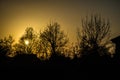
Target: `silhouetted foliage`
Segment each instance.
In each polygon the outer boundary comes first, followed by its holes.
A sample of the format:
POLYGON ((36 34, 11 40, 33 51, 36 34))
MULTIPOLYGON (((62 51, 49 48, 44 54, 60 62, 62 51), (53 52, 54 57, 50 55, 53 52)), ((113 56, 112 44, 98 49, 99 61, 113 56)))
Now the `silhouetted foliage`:
POLYGON ((80 31, 76 32, 78 33, 78 43, 80 43, 80 48, 83 48, 87 50, 91 49, 95 49, 96 47, 96 49, 100 46, 104 46, 102 47, 106 46, 106 45, 108 42, 110 35, 109 37, 110 30, 110 26, 109 22, 105 22, 105 20, 100 18, 102 17, 101 16, 93 15, 95 16, 91 16, 91 17, 89 20, 86 16, 86 20, 82 20, 82 32, 78 32, 80 31))
POLYGON ((91 61, 93 57, 93 60, 97 60, 100 56, 101 55, 105 55, 109 53, 108 51, 108 47, 107 49, 106 45, 109 44, 110 30, 110 25, 109 21, 105 21, 105 20, 101 18, 101 16, 96 15, 92 15, 90 18, 90 20, 87 16, 85 20, 84 18, 82 21, 82 28, 81 33, 79 30, 77 31, 78 37, 77 36, 79 47, 80 53, 83 55, 90 55, 91 59, 90 59, 91 61))
POLYGON ((45 60, 50 58, 50 48, 47 42, 43 40, 42 41, 39 34, 39 37, 37 41, 36 40, 36 45, 35 49, 34 49, 36 53, 38 58, 42 60, 45 60))
MULTIPOLYGON (((46 47, 50 53, 54 54, 52 55, 56 55, 56 52, 57 53, 61 53, 61 49, 67 44, 68 40, 66 36, 65 34, 64 36, 64 32, 60 30, 60 25, 56 22, 52 24, 51 22, 47 27, 46 27, 44 31, 40 33, 40 37, 42 44, 45 44, 42 46, 46 46, 46 47)), ((57 54, 58 55, 60 54, 57 54)))
POLYGON ((12 36, 8 36, 10 37, 6 37, 2 39, 0 39, 0 56, 8 56, 6 55, 10 54, 11 50, 12 52, 12 47, 14 40, 12 36))
MULTIPOLYGON (((50 24, 46 26, 44 30, 38 34, 34 31, 32 27, 27 27, 24 34, 23 34, 18 43, 17 43, 13 45, 14 39, 10 36, 6 38, 0 39, 0 63, 9 65, 8 64, 17 66, 21 66, 40 65, 66 65, 70 64, 74 65, 85 64, 97 64, 116 63, 120 58, 118 59, 116 57, 120 57, 119 56, 120 54, 118 54, 120 50, 118 45, 116 48, 116 55, 117 56, 113 58, 112 59, 109 55, 109 50, 112 46, 109 45, 112 44, 109 40, 110 34, 110 25, 109 21, 106 22, 105 20, 100 17, 102 16, 93 15, 95 16, 91 16, 90 19, 88 18, 82 20, 82 28, 81 32, 78 28, 77 35, 77 40, 78 40, 75 44, 73 43, 68 46, 67 44, 68 42, 68 38, 60 28, 60 26, 57 22, 51 23, 50 24), (10 56, 8 57, 5 56, 8 55, 10 56), (12 58, 9 58, 11 57, 12 55, 12 58)), ((116 44, 119 45, 119 39, 116 44)))
POLYGON ((24 53, 29 54, 33 54, 34 52, 34 50, 33 50, 35 46, 35 41, 37 37, 37 35, 34 31, 32 27, 27 27, 25 31, 25 34, 20 38, 19 43, 14 45, 14 46, 16 50, 16 52, 21 54, 24 53))
POLYGON ((8 56, 10 55, 8 54, 11 54, 13 49, 12 46, 14 41, 13 37, 9 35, 8 37, 4 37, 3 39, 0 39, 0 66, 2 66, 8 64, 9 64, 9 60, 10 60, 8 56))

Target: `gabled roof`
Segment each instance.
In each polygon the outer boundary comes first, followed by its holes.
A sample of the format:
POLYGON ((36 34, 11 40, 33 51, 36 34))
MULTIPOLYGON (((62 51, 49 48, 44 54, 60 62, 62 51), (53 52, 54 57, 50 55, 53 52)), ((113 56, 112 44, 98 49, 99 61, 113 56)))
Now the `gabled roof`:
POLYGON ((120 36, 118 36, 112 39, 111 40, 113 43, 120 42, 120 36))

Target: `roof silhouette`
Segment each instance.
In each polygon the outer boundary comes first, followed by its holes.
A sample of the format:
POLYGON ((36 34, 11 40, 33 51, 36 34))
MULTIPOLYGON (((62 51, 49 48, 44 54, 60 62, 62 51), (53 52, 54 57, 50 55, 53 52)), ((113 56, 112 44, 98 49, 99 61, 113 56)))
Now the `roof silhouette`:
POLYGON ((112 39, 110 40, 114 43, 116 43, 120 42, 120 36, 118 36, 112 39))

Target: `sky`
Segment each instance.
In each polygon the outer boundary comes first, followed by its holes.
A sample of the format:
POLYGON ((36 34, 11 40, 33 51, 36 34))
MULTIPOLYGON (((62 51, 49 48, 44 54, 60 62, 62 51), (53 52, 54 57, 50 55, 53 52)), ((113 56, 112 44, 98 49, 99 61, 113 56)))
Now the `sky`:
POLYGON ((57 22, 61 25, 61 29, 64 30, 65 34, 67 34, 69 39, 71 42, 75 42, 76 40, 76 35, 77 27, 80 27, 81 29, 81 19, 91 15, 92 14, 97 14, 95 13, 101 14, 102 17, 110 20, 111 30, 111 37, 113 37, 113 38, 119 35, 120 35, 120 0, 0 0, 0 38, 7 36, 10 34, 11 35, 15 38, 16 42, 24 33, 26 28, 29 27, 33 27, 34 30, 38 32, 39 30, 43 30, 51 21, 56 22, 57 22))

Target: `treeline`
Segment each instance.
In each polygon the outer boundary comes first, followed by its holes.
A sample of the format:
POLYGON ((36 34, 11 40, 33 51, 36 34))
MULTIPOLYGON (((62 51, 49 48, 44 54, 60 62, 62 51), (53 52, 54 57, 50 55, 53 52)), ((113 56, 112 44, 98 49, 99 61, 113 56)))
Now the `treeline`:
MULTIPOLYGON (((0 57, 2 58, 7 56, 10 57, 15 57, 19 55, 35 55, 38 59, 43 60, 47 60, 59 57, 61 56, 65 58, 73 59, 73 60, 77 59, 81 59, 83 62, 87 60, 90 62, 97 63, 102 57, 102 60, 104 56, 105 59, 104 60, 107 60, 108 57, 109 59, 107 62, 108 63, 112 58, 112 53, 115 53, 111 51, 110 51, 112 47, 114 47, 110 40, 110 25, 109 20, 106 20, 100 16, 96 15, 92 15, 89 17, 84 18, 86 19, 82 19, 82 29, 80 29, 78 28, 76 32, 77 38, 76 36, 77 42, 73 44, 70 45, 72 46, 68 46, 69 42, 69 40, 66 34, 62 31, 59 23, 55 22, 49 24, 45 27, 43 31, 41 31, 38 33, 36 33, 32 27, 27 27, 25 30, 24 36, 23 34, 21 37, 18 43, 14 43, 15 41, 12 36, 7 37, 0 39, 0 57)), ((105 62, 106 61, 103 61, 101 62, 105 62)))

